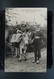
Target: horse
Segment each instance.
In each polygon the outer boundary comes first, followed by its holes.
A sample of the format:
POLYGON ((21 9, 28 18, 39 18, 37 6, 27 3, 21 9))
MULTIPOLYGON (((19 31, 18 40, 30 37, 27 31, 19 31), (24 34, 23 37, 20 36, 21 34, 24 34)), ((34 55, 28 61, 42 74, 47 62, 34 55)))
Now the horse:
POLYGON ((27 49, 29 37, 27 33, 24 32, 22 35, 22 39, 20 45, 20 58, 19 59, 21 62, 22 58, 22 53, 24 55, 24 59, 27 60, 27 56, 26 58, 27 53, 27 49))
POLYGON ((10 41, 15 48, 15 53, 17 58, 18 55, 19 57, 20 62, 22 59, 22 55, 23 53, 25 59, 26 61, 26 56, 27 52, 26 54, 28 42, 29 38, 28 33, 25 33, 24 31, 24 33, 17 31, 17 33, 12 35, 12 37, 10 41))

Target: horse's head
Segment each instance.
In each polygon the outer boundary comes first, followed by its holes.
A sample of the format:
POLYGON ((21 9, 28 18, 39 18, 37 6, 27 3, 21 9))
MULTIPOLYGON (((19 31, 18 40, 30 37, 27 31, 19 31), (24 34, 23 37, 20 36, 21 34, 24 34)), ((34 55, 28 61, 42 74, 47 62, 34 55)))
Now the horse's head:
POLYGON ((24 43, 27 44, 28 44, 28 42, 29 38, 27 33, 23 33, 22 37, 23 36, 24 43))

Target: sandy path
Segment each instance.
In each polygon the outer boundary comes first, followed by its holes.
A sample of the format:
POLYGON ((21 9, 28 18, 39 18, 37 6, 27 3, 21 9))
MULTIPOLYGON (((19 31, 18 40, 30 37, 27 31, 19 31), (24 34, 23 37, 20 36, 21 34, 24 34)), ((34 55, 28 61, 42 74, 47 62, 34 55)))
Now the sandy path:
POLYGON ((40 64, 32 63, 32 62, 34 59, 34 53, 28 53, 28 59, 29 60, 20 62, 19 63, 18 58, 12 57, 11 59, 11 57, 7 59, 5 59, 5 70, 3 71, 8 72, 46 72, 47 70, 46 66, 47 66, 46 62, 47 63, 46 59, 47 61, 47 53, 46 48, 45 48, 41 50, 41 55, 40 64))

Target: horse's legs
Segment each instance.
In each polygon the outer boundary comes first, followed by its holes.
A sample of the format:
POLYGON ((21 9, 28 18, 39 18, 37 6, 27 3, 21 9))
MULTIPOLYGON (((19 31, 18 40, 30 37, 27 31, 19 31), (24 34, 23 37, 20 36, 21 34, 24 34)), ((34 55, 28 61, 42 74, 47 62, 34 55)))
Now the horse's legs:
POLYGON ((27 46, 25 46, 24 53, 24 58, 26 61, 27 57, 26 55, 28 54, 26 52, 27 46))
POLYGON ((17 49, 17 57, 21 56, 20 55, 20 52, 18 47, 17 49))
POLYGON ((22 47, 21 44, 19 50, 20 48, 20 56, 19 60, 22 60, 22 47))
POLYGON ((17 48, 15 46, 16 56, 17 58, 17 48))

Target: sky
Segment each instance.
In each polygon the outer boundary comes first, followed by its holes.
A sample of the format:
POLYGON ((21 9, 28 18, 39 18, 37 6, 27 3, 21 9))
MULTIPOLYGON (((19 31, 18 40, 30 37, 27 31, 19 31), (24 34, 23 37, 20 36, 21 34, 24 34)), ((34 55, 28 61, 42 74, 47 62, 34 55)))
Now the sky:
POLYGON ((8 23, 9 25, 12 24, 12 25, 16 25, 16 20, 18 22, 19 25, 21 23, 21 21, 25 21, 25 22, 31 22, 31 24, 33 24, 34 20, 37 24, 40 24, 42 27, 45 25, 47 26, 47 8, 8 8, 8 13, 7 13, 7 7, 5 12, 5 16, 7 20, 10 18, 8 16, 10 16, 11 21, 10 22, 8 21, 8 23), (9 15, 7 16, 7 15, 9 15), (10 10, 11 9, 11 10, 10 10))

